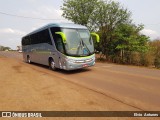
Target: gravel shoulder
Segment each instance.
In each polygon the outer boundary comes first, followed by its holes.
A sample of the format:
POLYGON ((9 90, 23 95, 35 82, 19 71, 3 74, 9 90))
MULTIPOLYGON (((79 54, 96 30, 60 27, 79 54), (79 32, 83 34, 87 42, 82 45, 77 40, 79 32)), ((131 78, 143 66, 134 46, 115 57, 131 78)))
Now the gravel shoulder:
MULTIPOLYGON (((1 96, 0 103, 0 111, 11 111, 140 111, 133 107, 129 106, 109 97, 73 83, 62 78, 64 77, 53 76, 52 71, 48 69, 40 68, 39 67, 30 65, 18 60, 1 56, 0 57, 0 98, 1 96)), ((67 118, 70 119, 89 119, 93 120, 102 119, 106 120, 107 119, 126 120, 131 119, 135 120, 140 119, 151 119, 149 118, 67 118)), ((43 120, 47 119, 48 120, 54 119, 52 118, 42 118, 43 120)), ((64 119, 66 118, 53 118, 55 119, 64 119)), ((17 120, 17 118, 14 119, 17 120)), ((26 119, 28 118, 23 118, 26 119)))
POLYGON ((32 68, 27 64, 16 60, 3 57, 0 57, 0 67, 1 65, 0 74, 0 97, 1 95, 0 104, 0 110, 15 110, 13 111, 20 110, 45 110, 43 111, 50 110, 104 110, 123 110, 121 111, 130 110, 136 110, 136 109, 126 105, 119 103, 119 102, 100 94, 77 85, 71 83, 55 76, 56 77, 54 77, 46 72, 53 72, 49 70, 42 71, 38 71, 32 68))

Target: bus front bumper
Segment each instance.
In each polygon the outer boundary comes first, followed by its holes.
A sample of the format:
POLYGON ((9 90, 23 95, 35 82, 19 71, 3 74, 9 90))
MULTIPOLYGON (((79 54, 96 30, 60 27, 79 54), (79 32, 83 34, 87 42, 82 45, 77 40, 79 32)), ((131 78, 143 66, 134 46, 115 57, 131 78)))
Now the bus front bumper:
POLYGON ((66 66, 63 66, 63 69, 68 70, 74 70, 84 68, 90 67, 95 65, 95 61, 91 61, 93 62, 79 63, 73 63, 67 62, 66 66))

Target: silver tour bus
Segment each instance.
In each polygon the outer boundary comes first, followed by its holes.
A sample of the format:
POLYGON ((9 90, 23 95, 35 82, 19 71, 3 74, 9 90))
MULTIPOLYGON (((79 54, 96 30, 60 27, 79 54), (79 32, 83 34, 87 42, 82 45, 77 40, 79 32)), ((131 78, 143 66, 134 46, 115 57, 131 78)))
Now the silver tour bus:
POLYGON ((22 44, 23 58, 25 62, 30 63, 32 62, 49 66, 51 70, 55 70, 57 68, 67 70, 72 70, 93 66, 95 63, 94 45, 93 42, 92 37, 93 35, 96 40, 96 42, 99 42, 99 36, 95 33, 90 33, 86 27, 81 25, 74 24, 68 23, 63 24, 61 23, 52 23, 54 24, 49 24, 30 33, 22 38, 22 44))

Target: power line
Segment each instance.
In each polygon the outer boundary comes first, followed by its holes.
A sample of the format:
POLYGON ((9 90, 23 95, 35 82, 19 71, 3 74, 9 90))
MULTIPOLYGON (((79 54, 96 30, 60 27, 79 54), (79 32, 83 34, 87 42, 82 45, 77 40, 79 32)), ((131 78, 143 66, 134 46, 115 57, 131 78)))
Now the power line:
POLYGON ((3 12, 0 12, 0 14, 8 16, 21 18, 28 19, 32 19, 45 20, 66 20, 64 19, 51 19, 39 18, 26 16, 17 15, 3 12))
POLYGON ((160 25, 160 23, 156 23, 154 24, 144 24, 150 26, 156 25, 160 25))
MULTIPOLYGON (((44 20, 66 20, 64 19, 50 19, 42 18, 34 17, 24 16, 12 14, 3 12, 0 12, 0 14, 8 16, 22 18, 27 19, 31 19, 44 20)), ((154 24, 146 24, 144 25, 152 26, 156 25, 160 25, 160 23, 156 23, 154 24)))

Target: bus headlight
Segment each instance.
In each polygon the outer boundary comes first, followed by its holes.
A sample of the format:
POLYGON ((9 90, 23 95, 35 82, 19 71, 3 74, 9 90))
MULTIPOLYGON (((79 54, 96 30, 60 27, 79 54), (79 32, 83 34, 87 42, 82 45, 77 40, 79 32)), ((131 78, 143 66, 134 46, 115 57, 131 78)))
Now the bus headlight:
POLYGON ((75 63, 77 61, 75 60, 66 58, 66 61, 71 63, 75 63))

